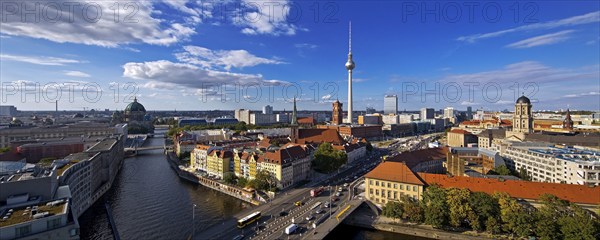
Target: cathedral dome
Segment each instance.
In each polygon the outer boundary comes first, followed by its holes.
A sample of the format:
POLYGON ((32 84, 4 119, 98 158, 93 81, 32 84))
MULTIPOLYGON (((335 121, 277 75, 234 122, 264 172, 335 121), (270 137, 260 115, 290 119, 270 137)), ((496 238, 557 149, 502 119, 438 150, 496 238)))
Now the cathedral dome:
POLYGON ((131 103, 127 105, 127 106, 125 109, 126 112, 146 112, 145 107, 137 101, 137 98, 134 98, 134 102, 131 103))
POLYGON ((531 104, 530 99, 526 97, 524 95, 520 97, 519 97, 516 102, 517 104, 520 103, 531 104))

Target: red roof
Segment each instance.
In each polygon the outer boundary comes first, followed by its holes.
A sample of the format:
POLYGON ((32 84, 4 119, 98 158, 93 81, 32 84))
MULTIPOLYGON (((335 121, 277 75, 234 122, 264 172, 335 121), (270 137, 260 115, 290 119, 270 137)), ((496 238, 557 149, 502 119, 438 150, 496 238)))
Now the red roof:
POLYGON ((440 148, 434 148, 424 149, 408 152, 404 152, 400 154, 387 159, 386 161, 400 162, 404 162, 410 169, 422 162, 437 160, 446 160, 446 155, 449 150, 447 147, 442 147, 440 148))
POLYGON ((490 194, 497 192, 504 192, 515 198, 524 199, 539 199, 542 194, 551 194, 568 201, 576 203, 591 204, 600 204, 600 187, 590 187, 581 185, 550 183, 535 182, 512 180, 504 180, 481 178, 475 178, 459 176, 455 176, 451 177, 443 174, 439 174, 417 173, 422 180, 429 185, 435 184, 445 188, 466 188, 473 192, 484 192, 490 194))
POLYGON ((298 139, 297 143, 301 144, 312 143, 321 143, 326 142, 334 144, 343 144, 344 142, 343 138, 341 137, 336 129, 298 129, 298 139))
POLYGON ((264 153, 259 159, 260 162, 265 161, 273 163, 282 164, 298 159, 306 157, 309 154, 299 145, 293 145, 295 146, 290 146, 283 148, 278 149, 277 151, 264 153))
POLYGON ((422 181, 408 168, 406 164, 399 162, 391 162, 387 161, 380 164, 375 168, 371 171, 365 175, 365 178, 370 178, 390 181, 408 183, 418 185, 424 185, 423 181, 422 181))
POLYGON ((297 120, 298 124, 316 124, 316 122, 313 117, 301 117, 297 118, 297 120))
POLYGON ((469 132, 461 129, 453 129, 449 132, 452 133, 467 135, 471 135, 473 134, 469 132))

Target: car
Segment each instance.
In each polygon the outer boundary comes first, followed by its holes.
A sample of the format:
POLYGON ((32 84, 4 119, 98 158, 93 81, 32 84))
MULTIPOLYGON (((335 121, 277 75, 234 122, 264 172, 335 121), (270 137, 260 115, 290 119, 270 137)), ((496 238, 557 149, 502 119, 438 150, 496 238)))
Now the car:
POLYGON ((310 215, 306 217, 306 220, 309 221, 313 219, 314 219, 314 215, 310 215))
POLYGON ((325 212, 320 208, 315 211, 316 214, 321 214, 319 213, 325 212))
POLYGON ((279 216, 284 217, 282 216, 286 216, 289 214, 287 212, 283 211, 282 210, 279 214, 279 216))
POLYGON ((340 187, 338 190, 338 192, 342 192, 343 190, 344 189, 340 187))
POLYGON ((325 208, 329 208, 330 207, 330 203, 329 202, 325 202, 324 205, 325 208))
POLYGON ((350 184, 346 183, 342 186, 346 187, 350 184))
POLYGON ((341 194, 342 193, 338 192, 334 195, 337 197, 341 196, 341 194))
POLYGON ((331 200, 336 201, 340 200, 339 199, 338 197, 335 197, 331 200))
POLYGON ((304 204, 300 201, 298 201, 294 203, 296 207, 297 206, 301 206, 304 204))
POLYGON ((244 239, 244 235, 238 235, 234 237, 233 240, 240 240, 244 239))

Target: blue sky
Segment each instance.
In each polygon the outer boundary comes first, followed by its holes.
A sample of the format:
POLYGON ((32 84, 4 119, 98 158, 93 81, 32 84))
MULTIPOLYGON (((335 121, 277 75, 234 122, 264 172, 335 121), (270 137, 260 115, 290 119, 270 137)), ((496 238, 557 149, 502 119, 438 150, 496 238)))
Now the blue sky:
POLYGON ((354 71, 354 110, 363 110, 369 106, 382 111, 384 94, 398 94, 400 109, 415 110, 424 107, 465 109, 469 106, 491 110, 511 109, 515 100, 523 93, 533 99, 535 110, 575 109, 600 110, 600 3, 596 1, 498 2, 340 1, 336 2, 294 1, 171 1, 121 2, 113 1, 85 2, 69 7, 73 1, 7 2, 2 8, 0 23, 0 75, 2 83, 1 105, 13 105, 22 110, 52 110, 57 99, 61 109, 121 109, 136 96, 149 110, 232 110, 238 108, 260 109, 268 103, 278 110, 291 109, 291 99, 296 95, 300 109, 330 110, 332 101, 339 99, 347 106, 347 72, 344 66, 348 51, 348 22, 352 21, 352 50, 356 67, 354 71), (22 9, 34 9, 27 15, 22 9))

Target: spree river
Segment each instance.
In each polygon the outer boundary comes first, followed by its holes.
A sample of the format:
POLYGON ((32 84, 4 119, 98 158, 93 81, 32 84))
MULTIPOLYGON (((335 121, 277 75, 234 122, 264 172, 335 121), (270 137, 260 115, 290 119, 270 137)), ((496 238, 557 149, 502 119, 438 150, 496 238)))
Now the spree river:
MULTIPOLYGON (((192 234, 192 223, 198 233, 214 224, 219 224, 225 219, 230 217, 244 209, 253 206, 240 200, 199 185, 195 185, 181 180, 170 167, 162 150, 152 150, 135 157, 125 159, 123 166, 110 190, 80 217, 81 239, 113 239, 113 235, 104 205, 105 200, 110 203, 114 219, 121 239, 186 239, 192 234), (192 222, 192 214, 193 210, 195 215, 192 222)), ((340 226, 332 235, 343 235, 352 239, 414 239, 409 237, 397 234, 367 230, 344 226, 340 226)), ((162 146, 165 138, 148 138, 145 146, 162 146)))

